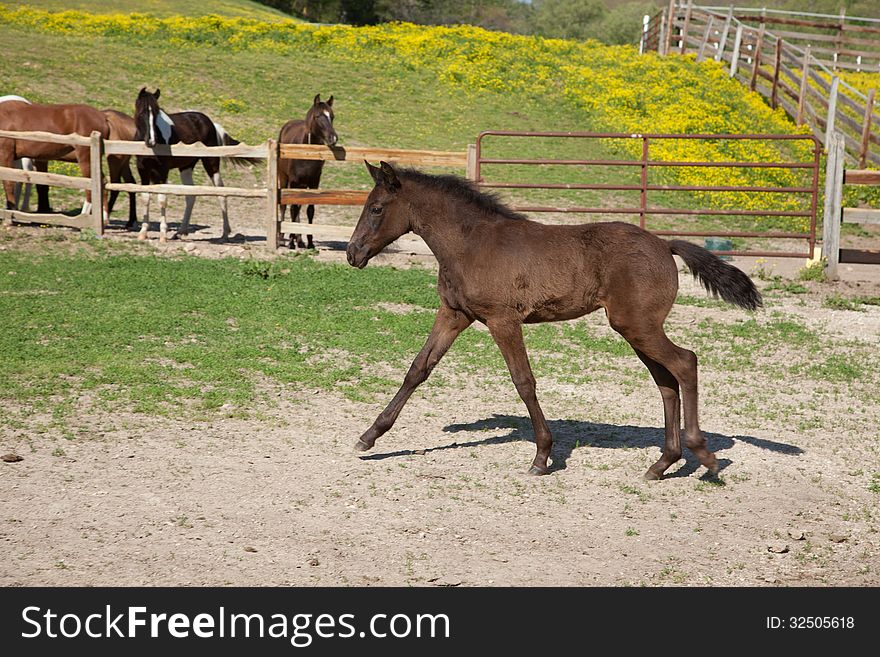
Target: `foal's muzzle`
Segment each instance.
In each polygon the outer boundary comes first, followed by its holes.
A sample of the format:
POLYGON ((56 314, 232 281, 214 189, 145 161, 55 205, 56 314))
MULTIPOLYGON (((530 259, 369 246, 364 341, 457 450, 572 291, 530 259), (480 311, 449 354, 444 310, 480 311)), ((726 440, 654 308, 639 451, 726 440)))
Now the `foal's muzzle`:
POLYGON ((363 269, 369 261, 369 257, 365 253, 366 249, 362 245, 358 245, 350 241, 346 250, 346 255, 348 264, 359 269, 363 269))

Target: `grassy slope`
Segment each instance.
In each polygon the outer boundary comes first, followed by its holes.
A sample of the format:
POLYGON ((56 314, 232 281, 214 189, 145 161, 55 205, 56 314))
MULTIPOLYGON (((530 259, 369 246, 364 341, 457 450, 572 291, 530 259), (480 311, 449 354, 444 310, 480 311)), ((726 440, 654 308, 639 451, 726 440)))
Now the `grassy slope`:
MULTIPOLYGON (((285 120, 302 117, 314 93, 334 94, 337 100, 337 127, 344 143, 419 148, 462 149, 484 129, 608 131, 608 107, 638 105, 649 100, 632 98, 630 91, 642 83, 656 87, 671 76, 714 89, 718 81, 696 79, 697 68, 686 60, 644 61, 626 51, 608 56, 591 71, 589 58, 582 62, 563 57, 538 65, 542 73, 556 66, 558 75, 570 75, 569 88, 562 96, 546 86, 512 91, 489 84, 452 83, 438 79, 444 73, 431 63, 434 54, 421 48, 412 58, 376 51, 375 56, 339 56, 339 52, 271 47, 234 49, 206 43, 171 42, 161 38, 130 39, 108 36, 35 32, 12 25, 0 25, 0 46, 11 55, 0 62, 0 93, 17 93, 42 102, 77 101, 131 111, 132 99, 140 85, 161 86, 167 109, 200 109, 221 120, 232 134, 253 144, 275 135, 285 120), (630 81, 607 78, 616 56, 629 57, 625 65, 630 81), (580 100, 576 93, 586 85, 598 85, 599 96, 592 92, 580 100)), ((502 144, 495 141, 489 156, 544 157, 610 158, 616 155, 608 144, 567 140, 548 145, 531 141, 502 144)), ((572 205, 637 205, 637 195, 624 192, 551 192, 531 192, 526 200, 531 204, 572 205)), ((737 85, 733 87, 738 95, 731 111, 745 116, 744 125, 758 130, 778 131, 752 112, 755 105, 737 85)), ((355 168, 329 166, 324 186, 366 186, 369 179, 355 168)), ((593 168, 591 182, 637 184, 636 169, 593 168)), ((528 180, 534 177, 534 168, 487 168, 485 178, 499 180, 528 180)), ((584 172, 573 167, 543 168, 542 177, 549 182, 584 181, 584 172)), ((657 205, 692 207, 700 203, 692 198, 658 194, 651 199, 657 205)), ((619 126, 622 131, 651 131, 651 110, 642 107, 647 119, 636 126, 619 126)), ((681 116, 692 123, 695 102, 682 106, 681 116)), ((707 105, 696 112, 714 121, 707 105)), ((752 221, 738 220, 735 227, 752 228, 752 221)), ((660 217, 651 224, 659 228, 669 225, 660 217)), ((668 122, 654 129, 668 131, 668 122)))
POLYGON ((75 10, 101 14, 137 12, 161 17, 177 15, 199 16, 212 14, 224 16, 256 18, 263 20, 271 20, 280 18, 291 19, 292 17, 280 11, 251 0, 113 0, 29 0, 25 3, 12 0, 4 3, 10 6, 27 6, 54 11, 75 10))

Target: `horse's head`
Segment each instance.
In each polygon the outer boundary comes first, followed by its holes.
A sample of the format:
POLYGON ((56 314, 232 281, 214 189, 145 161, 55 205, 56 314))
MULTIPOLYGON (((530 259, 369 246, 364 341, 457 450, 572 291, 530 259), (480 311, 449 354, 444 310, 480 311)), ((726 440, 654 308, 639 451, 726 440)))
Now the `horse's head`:
POLYGON ((383 161, 378 168, 364 162, 375 183, 375 187, 369 194, 356 227, 351 237, 346 251, 348 263, 358 268, 364 268, 369 260, 397 238, 411 230, 410 211, 409 204, 401 196, 402 185, 394 169, 388 163, 383 161))
POLYGON ((168 129, 164 124, 162 117, 168 117, 160 108, 158 102, 160 91, 158 87, 154 93, 148 91, 145 87, 141 88, 135 103, 135 112, 134 117, 136 128, 135 141, 143 140, 148 147, 154 147, 159 143, 168 143, 167 133, 168 129))
POLYGON ((312 107, 309 110, 306 117, 306 126, 309 134, 318 136, 319 142, 331 147, 337 143, 338 137, 336 132, 333 126, 334 114, 332 107, 334 101, 332 94, 327 101, 321 101, 319 93, 314 98, 312 107))

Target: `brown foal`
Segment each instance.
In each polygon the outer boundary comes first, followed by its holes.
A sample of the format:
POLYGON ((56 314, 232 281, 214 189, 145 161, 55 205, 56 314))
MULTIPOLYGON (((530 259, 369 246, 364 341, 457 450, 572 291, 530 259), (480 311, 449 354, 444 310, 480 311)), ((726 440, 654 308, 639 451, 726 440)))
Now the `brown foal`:
POLYGON ((563 226, 540 224, 512 211, 465 180, 454 176, 433 176, 410 170, 399 170, 382 161, 380 168, 366 164, 375 183, 347 248, 348 264, 360 268, 392 241, 411 230, 422 237, 437 258, 440 307, 428 340, 413 362, 398 393, 355 445, 361 452, 372 448, 377 439, 391 428, 410 395, 427 377, 461 332, 476 320, 485 323, 504 357, 515 386, 528 409, 534 429, 537 452, 528 473, 546 474, 553 440, 536 395, 536 385, 522 336, 522 324, 573 319, 603 307, 612 327, 629 342, 659 387, 664 406, 665 442, 660 459, 644 474, 647 479, 657 479, 680 458, 681 408, 683 404, 685 444, 713 475, 718 471, 717 461, 700 429, 698 419, 697 358, 693 352, 671 343, 662 326, 677 296, 678 273, 673 254, 679 255, 706 289, 726 301, 751 310, 761 305, 761 296, 747 275, 699 246, 681 240, 666 241, 634 225, 618 222, 563 226))

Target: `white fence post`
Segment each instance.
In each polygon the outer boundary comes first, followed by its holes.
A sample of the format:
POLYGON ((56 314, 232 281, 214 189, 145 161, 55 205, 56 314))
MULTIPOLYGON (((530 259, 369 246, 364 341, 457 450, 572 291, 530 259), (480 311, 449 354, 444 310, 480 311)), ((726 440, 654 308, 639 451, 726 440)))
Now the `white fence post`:
POLYGON ((729 73, 729 77, 734 77, 737 71, 739 62, 743 31, 743 25, 739 24, 736 31, 729 73))
POLYGON ((834 131, 836 115, 836 109, 838 97, 839 85, 839 77, 835 75, 832 79, 830 93, 829 91, 828 109, 825 138, 825 145, 827 149, 832 134, 834 131))
POLYGON ((104 190, 102 164, 103 158, 103 139, 101 133, 93 130, 90 137, 90 167, 91 185, 90 189, 92 208, 93 228, 98 236, 103 236, 104 220, 104 190))
POLYGON ((827 258, 826 267, 826 274, 829 279, 836 280, 838 276, 841 219, 842 213, 842 195, 844 175, 844 153, 845 145, 843 135, 838 132, 833 132, 828 137, 826 144, 827 149, 825 195, 823 218, 823 255, 827 258))
POLYGON ((279 227, 278 220, 279 216, 278 193, 278 145, 275 139, 269 139, 266 144, 267 152, 266 206, 266 224, 267 246, 270 252, 274 252, 279 246, 279 227))
POLYGON ((726 44, 733 17, 733 6, 731 5, 723 26, 722 33, 719 40, 719 44, 716 53, 714 57, 715 61, 721 61, 726 44))

